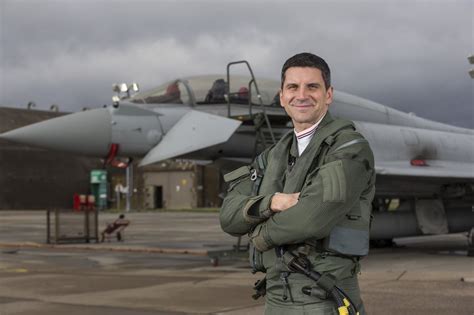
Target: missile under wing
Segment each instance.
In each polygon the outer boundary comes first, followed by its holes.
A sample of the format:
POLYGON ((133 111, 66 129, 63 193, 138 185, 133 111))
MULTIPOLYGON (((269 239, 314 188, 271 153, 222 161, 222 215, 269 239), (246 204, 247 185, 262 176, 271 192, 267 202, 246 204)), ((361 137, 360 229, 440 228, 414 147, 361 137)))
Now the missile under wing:
MULTIPOLYGON (((47 148, 100 157, 112 162, 116 156, 142 157, 141 166, 169 158, 181 157, 194 159, 248 161, 266 146, 291 130, 291 122, 278 102, 279 82, 271 80, 258 80, 235 76, 207 75, 174 80, 152 90, 120 99, 119 105, 77 113, 46 121, 2 134, 1 138, 47 148)), ((341 91, 335 91, 333 103, 329 109, 334 116, 353 120, 358 130, 366 137, 374 151, 377 180, 377 190, 374 204, 375 216, 371 238, 381 240, 401 236, 467 231, 474 225, 473 203, 474 167, 474 131, 427 120, 341 91)))

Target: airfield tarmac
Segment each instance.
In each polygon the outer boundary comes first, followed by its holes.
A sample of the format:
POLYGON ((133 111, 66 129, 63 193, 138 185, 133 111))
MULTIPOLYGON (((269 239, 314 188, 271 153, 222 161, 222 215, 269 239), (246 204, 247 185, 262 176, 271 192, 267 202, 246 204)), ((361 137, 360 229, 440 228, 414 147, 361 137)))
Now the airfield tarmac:
MULTIPOLYGON (((132 223, 126 230, 124 242, 113 241, 99 244, 72 244, 51 246, 46 244, 46 214, 42 211, 0 211, 0 315, 53 314, 94 315, 205 314, 263 314, 263 300, 255 301, 251 299, 252 285, 262 275, 252 275, 245 259, 228 257, 220 258, 218 266, 212 266, 207 252, 231 248, 236 240, 220 231, 217 213, 175 212, 133 213, 126 214, 132 223)), ((373 249, 368 257, 362 260, 362 272, 360 276, 361 291, 369 314, 474 314, 474 257, 466 257, 466 237, 461 234, 398 239, 394 248, 373 249)), ((100 214, 100 227, 114 220, 118 214, 100 214)))

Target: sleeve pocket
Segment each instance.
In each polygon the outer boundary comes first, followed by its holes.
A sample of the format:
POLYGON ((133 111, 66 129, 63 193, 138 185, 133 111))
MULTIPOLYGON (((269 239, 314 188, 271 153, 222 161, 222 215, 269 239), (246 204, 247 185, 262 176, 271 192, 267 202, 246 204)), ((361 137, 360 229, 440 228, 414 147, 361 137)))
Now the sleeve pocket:
POLYGON ((252 194, 253 184, 254 182, 250 180, 251 174, 251 167, 247 166, 243 166, 235 170, 230 173, 224 175, 224 179, 228 186, 227 191, 228 193, 234 190, 241 194, 250 196, 252 194))
POLYGON ((323 202, 345 202, 346 200, 347 189, 346 188, 346 176, 345 176, 343 164, 341 160, 337 160, 322 166, 319 172, 322 179, 323 187, 323 202))

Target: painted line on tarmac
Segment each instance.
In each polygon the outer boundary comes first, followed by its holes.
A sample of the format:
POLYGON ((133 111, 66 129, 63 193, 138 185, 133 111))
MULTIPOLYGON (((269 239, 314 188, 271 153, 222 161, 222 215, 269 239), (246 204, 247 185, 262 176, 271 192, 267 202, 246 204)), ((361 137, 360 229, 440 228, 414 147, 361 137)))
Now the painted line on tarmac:
POLYGON ((44 244, 31 242, 15 243, 0 243, 0 248, 44 248, 48 249, 69 250, 87 250, 102 251, 125 252, 147 253, 166 254, 177 254, 199 256, 209 256, 209 251, 205 250, 187 249, 172 248, 146 247, 118 247, 98 245, 99 246, 87 245, 78 245, 56 244, 44 244))

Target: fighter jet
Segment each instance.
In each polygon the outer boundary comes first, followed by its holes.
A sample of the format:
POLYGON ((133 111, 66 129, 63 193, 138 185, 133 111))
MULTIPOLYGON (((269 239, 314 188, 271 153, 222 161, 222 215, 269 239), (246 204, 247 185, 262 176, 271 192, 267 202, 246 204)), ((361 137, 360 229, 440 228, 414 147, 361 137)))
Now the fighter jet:
MULTIPOLYGON (((103 158, 109 163, 120 166, 117 157, 139 157, 141 166, 172 158, 248 162, 269 144, 273 143, 292 128, 291 122, 279 103, 278 94, 280 83, 275 80, 256 80, 249 65, 244 61, 229 64, 226 75, 204 75, 173 80, 149 91, 133 93, 138 89, 136 85, 119 84, 114 86, 116 93, 113 106, 75 113, 38 123, 1 134, 0 138, 35 146, 103 158), (229 67, 238 63, 245 63, 249 66, 250 76, 230 76, 229 67)), ((374 152, 377 177, 374 218, 371 234, 371 240, 390 240, 396 237, 469 231, 474 225, 474 130, 457 127, 425 119, 337 90, 329 110, 333 116, 353 120, 357 128, 368 140, 374 152)))

